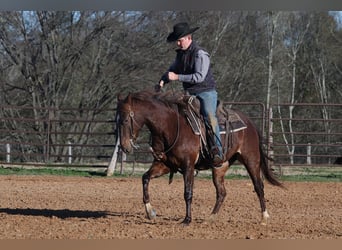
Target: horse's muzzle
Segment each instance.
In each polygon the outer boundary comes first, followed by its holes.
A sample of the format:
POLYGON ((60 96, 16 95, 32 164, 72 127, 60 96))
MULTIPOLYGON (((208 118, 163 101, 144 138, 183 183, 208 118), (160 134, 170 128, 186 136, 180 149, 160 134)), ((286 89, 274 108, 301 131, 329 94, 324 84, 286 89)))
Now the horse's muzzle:
POLYGON ((140 146, 134 143, 136 142, 132 139, 130 139, 130 143, 133 149, 138 149, 139 147, 140 146))
POLYGON ((128 154, 133 150, 130 150, 126 148, 121 146, 121 150, 126 154, 128 154))

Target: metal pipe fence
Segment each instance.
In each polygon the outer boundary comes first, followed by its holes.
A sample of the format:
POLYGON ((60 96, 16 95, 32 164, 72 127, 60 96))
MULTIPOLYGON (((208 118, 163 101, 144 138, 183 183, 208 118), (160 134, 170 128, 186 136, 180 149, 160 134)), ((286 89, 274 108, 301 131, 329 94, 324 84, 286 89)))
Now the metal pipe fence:
POLYGON ((336 160, 342 156, 342 104, 325 104, 309 103, 289 104, 286 103, 282 104, 274 105, 269 109, 268 126, 268 155, 274 159, 273 165, 284 166, 330 166, 336 164, 336 160))
MULTIPOLYGON (((0 106, 0 165, 69 166, 79 166, 106 167, 112 158, 116 140, 115 135, 116 124, 115 119, 115 109, 83 109, 71 108, 61 109, 8 106, 0 106)), ((264 138, 264 142, 267 154, 275 160, 271 164, 277 166, 298 166, 333 165, 342 154, 342 104, 284 104, 272 105, 268 111, 262 103, 250 102, 223 102, 224 107, 242 110, 256 124, 264 138)), ((145 128, 140 135, 137 142, 141 147, 131 155, 125 155, 119 150, 117 154, 122 169, 124 163, 150 163, 153 159, 149 150, 149 133, 145 128)))
POLYGON ((71 108, 65 109, 39 108, 11 106, 0 106, 0 164, 27 165, 61 165, 65 164, 80 165, 91 165, 104 164, 109 160, 111 151, 114 146, 115 125, 114 121, 115 109, 75 109, 71 108))

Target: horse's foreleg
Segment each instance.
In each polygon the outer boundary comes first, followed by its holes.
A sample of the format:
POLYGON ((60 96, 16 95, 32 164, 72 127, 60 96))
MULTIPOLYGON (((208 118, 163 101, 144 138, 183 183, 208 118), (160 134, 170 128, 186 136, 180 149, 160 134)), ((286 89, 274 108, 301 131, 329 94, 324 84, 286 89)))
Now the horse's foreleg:
POLYGON ((154 219, 156 216, 156 212, 153 208, 150 202, 149 191, 149 183, 151 179, 159 177, 170 172, 169 168, 164 165, 163 163, 155 161, 147 172, 143 174, 142 180, 143 188, 143 202, 145 206, 145 208, 146 214, 149 219, 154 219))
POLYGON ((216 191, 216 202, 214 207, 212 211, 212 214, 217 214, 226 196, 226 190, 224 184, 224 178, 225 174, 229 167, 229 163, 228 162, 224 162, 220 168, 213 168, 212 172, 213 174, 213 181, 216 191))
POLYGON ((268 223, 268 221, 270 217, 266 209, 264 209, 266 210, 262 212, 262 214, 261 225, 266 226, 268 223))
POLYGON ((192 219, 191 212, 191 207, 193 194, 194 174, 194 168, 186 167, 186 169, 184 173, 183 172, 184 186, 184 198, 186 205, 186 215, 183 221, 182 222, 183 225, 189 225, 192 219))

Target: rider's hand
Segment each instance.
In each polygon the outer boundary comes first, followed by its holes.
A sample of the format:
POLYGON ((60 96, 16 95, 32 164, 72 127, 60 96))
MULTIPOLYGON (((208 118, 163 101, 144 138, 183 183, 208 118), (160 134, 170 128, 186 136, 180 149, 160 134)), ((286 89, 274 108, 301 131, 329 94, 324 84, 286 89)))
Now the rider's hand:
POLYGON ((162 80, 157 84, 155 86, 155 90, 156 92, 160 92, 162 88, 164 85, 164 81, 162 80))

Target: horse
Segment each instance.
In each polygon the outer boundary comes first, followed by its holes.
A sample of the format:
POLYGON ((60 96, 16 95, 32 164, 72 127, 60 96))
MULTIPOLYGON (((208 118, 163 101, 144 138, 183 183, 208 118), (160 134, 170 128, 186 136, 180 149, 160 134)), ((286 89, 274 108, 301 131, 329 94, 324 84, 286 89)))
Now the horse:
POLYGON ((151 151, 154 157, 151 167, 142 175, 143 195, 143 201, 147 218, 153 220, 156 216, 156 211, 151 205, 149 193, 149 184, 151 179, 170 174, 169 184, 171 183, 173 174, 177 172, 182 173, 184 184, 184 197, 186 208, 185 218, 181 223, 188 226, 192 219, 191 209, 195 172, 212 168, 212 177, 216 192, 216 201, 211 214, 213 216, 218 213, 226 195, 226 191, 224 183, 225 174, 231 165, 237 160, 244 165, 251 179, 260 202, 261 212, 261 224, 266 225, 270 217, 265 204, 263 179, 261 173, 270 184, 280 187, 284 186, 272 172, 267 163, 267 157, 263 151, 261 137, 259 131, 249 118, 241 112, 237 111, 247 128, 231 134, 231 147, 225 153, 225 160, 220 168, 212 167, 208 158, 201 157, 202 145, 200 136, 194 133, 180 106, 180 102, 167 98, 165 93, 158 93, 146 90, 128 94, 125 98, 118 94, 117 107, 118 123, 117 125, 121 150, 126 153, 131 153, 136 146, 136 141, 143 126, 146 125, 151 135, 151 151))

